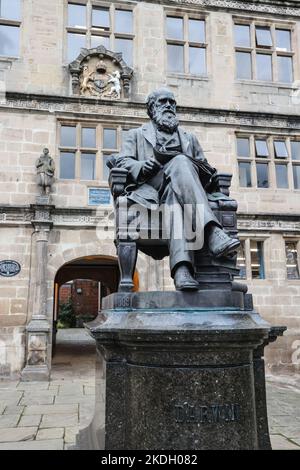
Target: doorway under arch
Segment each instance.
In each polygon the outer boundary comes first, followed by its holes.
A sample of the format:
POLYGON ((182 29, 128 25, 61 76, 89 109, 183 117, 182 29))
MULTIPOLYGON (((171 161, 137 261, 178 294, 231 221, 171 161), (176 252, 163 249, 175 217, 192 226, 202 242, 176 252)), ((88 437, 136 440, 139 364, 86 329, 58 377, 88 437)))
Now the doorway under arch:
MULTIPOLYGON (((90 321, 97 316, 102 304, 102 298, 117 291, 120 277, 119 272, 118 261, 116 257, 101 255, 95 255, 75 259, 65 264, 57 271, 54 282, 53 330, 52 343, 52 357, 59 350, 56 348, 57 338, 57 327, 62 304, 71 306, 71 312, 72 322, 75 318, 76 324, 72 325, 72 330, 66 331, 64 336, 67 340, 69 349, 82 349, 79 343, 84 342, 87 337, 82 330, 81 334, 78 328, 76 331, 74 327, 81 328, 84 322, 90 321), (89 307, 90 313, 94 316, 89 315, 89 307)), ((134 290, 138 290, 139 286, 138 274, 136 273, 134 278, 135 284, 134 290)), ((60 339, 62 336, 62 331, 60 330, 60 339)), ((64 318, 68 317, 68 311, 64 318)), ((59 326, 63 326, 60 322, 59 326)))

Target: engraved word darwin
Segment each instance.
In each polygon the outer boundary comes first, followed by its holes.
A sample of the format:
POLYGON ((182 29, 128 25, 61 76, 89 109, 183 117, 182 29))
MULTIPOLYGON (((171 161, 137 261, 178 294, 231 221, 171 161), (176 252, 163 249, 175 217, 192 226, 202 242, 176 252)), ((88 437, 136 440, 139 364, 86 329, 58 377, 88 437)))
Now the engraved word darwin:
POLYGON ((236 422, 240 420, 240 406, 237 404, 227 404, 221 405, 217 404, 204 406, 199 406, 191 405, 187 402, 185 402, 181 405, 179 404, 175 405, 175 416, 176 422, 181 424, 190 423, 212 424, 223 423, 236 422))

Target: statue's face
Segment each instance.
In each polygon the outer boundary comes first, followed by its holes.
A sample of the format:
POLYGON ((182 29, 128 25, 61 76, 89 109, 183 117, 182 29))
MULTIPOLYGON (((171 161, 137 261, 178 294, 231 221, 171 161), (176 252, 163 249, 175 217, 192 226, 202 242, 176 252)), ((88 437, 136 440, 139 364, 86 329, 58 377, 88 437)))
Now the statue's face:
POLYGON ((171 94, 166 94, 159 97, 158 97, 154 105, 154 107, 162 113, 162 114, 167 113, 171 114, 176 115, 176 102, 174 96, 171 94))
POLYGON ((177 128, 179 124, 176 115, 176 102, 174 97, 172 93, 167 93, 159 96, 156 100, 153 106, 153 121, 155 122, 159 129, 169 133, 174 132, 177 128))

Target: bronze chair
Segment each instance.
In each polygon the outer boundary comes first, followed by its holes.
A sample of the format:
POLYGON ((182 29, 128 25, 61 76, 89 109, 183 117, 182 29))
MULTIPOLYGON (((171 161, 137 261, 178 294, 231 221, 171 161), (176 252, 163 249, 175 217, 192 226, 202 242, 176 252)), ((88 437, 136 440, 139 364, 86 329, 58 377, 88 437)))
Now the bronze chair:
MULTIPOLYGON (((158 261, 169 255, 166 238, 158 225, 154 230, 160 235, 155 239, 149 238, 148 218, 144 223, 141 216, 138 234, 131 236, 128 232, 128 226, 132 221, 128 219, 128 200, 124 192, 127 185, 128 171, 115 166, 115 156, 113 155, 107 159, 107 165, 110 169, 109 184, 114 201, 115 217, 115 241, 119 261, 120 277, 119 292, 130 292, 133 288, 133 277, 135 270, 138 250, 152 257, 158 261)), ((203 248, 195 253, 195 277, 199 283, 199 290, 208 289, 216 289, 243 290, 247 287, 234 282, 233 277, 239 273, 236 267, 236 253, 223 258, 214 258, 204 242, 203 248)), ((237 202, 229 197, 229 190, 231 183, 232 175, 224 173, 217 173, 214 177, 207 194, 211 208, 227 233, 234 239, 237 235, 237 202)))

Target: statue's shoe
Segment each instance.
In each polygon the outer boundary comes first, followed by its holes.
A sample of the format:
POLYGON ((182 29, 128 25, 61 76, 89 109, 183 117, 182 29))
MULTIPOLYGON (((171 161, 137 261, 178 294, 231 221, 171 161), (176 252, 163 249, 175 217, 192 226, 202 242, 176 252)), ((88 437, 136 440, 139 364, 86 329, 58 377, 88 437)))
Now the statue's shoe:
POLYGON ((238 239, 229 237, 223 230, 216 226, 212 228, 211 233, 208 240, 208 246, 211 252, 216 258, 220 257, 225 256, 237 250, 240 246, 240 242, 238 239))
POLYGON ((177 269, 174 276, 174 281, 176 290, 182 291, 191 290, 198 290, 199 286, 198 282, 194 279, 190 272, 188 267, 186 265, 182 265, 177 268, 177 269))

